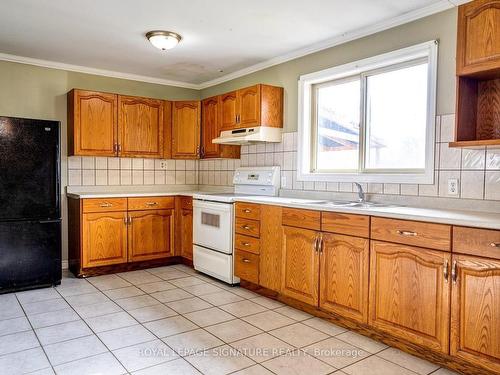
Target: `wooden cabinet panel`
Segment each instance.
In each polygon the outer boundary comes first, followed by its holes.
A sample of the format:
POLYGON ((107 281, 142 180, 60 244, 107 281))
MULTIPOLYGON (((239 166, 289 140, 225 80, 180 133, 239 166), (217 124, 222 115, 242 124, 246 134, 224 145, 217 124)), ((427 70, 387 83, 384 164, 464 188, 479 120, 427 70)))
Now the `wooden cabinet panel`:
POLYGON ((119 155, 123 157, 131 156, 135 157, 154 158, 161 158, 163 155, 163 132, 164 128, 163 117, 163 101, 154 99, 118 95, 119 131, 119 155))
POLYGON ((321 220, 320 222, 321 212, 319 211, 290 208, 283 208, 282 216, 283 225, 291 226, 310 229, 319 231, 321 227, 321 220))
POLYGON ((453 252, 492 258, 500 260, 500 231, 484 229, 461 227, 453 227, 453 252))
POLYGON ((350 236, 323 233, 320 262, 320 308, 333 313, 353 319, 362 323, 368 323, 368 288, 369 266, 369 240, 350 236))
POLYGON ((500 261, 474 257, 458 255, 453 257, 453 262, 456 266, 456 281, 453 281, 451 311, 451 335, 450 354, 459 357, 476 365, 484 367, 495 373, 500 373, 500 261))
POLYGON ((260 235, 260 225, 259 221, 252 220, 240 218, 236 217, 238 218, 235 218, 235 232, 241 234, 254 237, 259 237, 260 235))
POLYGON ((376 217, 372 217, 371 222, 371 238, 379 240, 393 242, 441 250, 446 251, 450 251, 451 247, 451 226, 449 225, 405 220, 392 219, 376 217))
POLYGON ((127 198, 88 198, 83 200, 82 206, 83 210, 83 213, 100 212, 106 212, 127 211, 127 198))
POLYGON ((220 148, 219 144, 212 143, 212 139, 219 137, 221 120, 220 117, 220 97, 216 96, 202 100, 202 148, 201 153, 203 158, 219 158, 220 148))
POLYGON ((117 117, 118 99, 117 95, 113 94, 73 89, 67 94, 68 105, 68 155, 116 156, 118 137, 117 131, 118 127, 117 117))
POLYGON ((172 106, 172 158, 177 159, 195 159, 199 158, 200 148, 200 101, 175 101, 172 106))
POLYGON ((180 208, 190 210, 194 209, 193 208, 193 198, 190 196, 179 196, 179 198, 180 208))
POLYGON ((129 212, 128 247, 128 261, 139 261, 163 258, 173 255, 172 250, 173 216, 173 210, 148 210, 144 211, 137 211, 129 212))
POLYGON ((237 233, 236 232, 234 245, 236 249, 242 250, 248 252, 256 254, 260 254, 260 240, 259 238, 251 237, 243 235, 237 233))
POLYGON ((355 215, 342 213, 328 212, 321 212, 321 230, 324 231, 355 236, 369 238, 370 221, 370 217, 363 215, 355 215))
POLYGON ((193 259, 193 211, 189 209, 181 209, 179 218, 180 222, 180 235, 181 247, 180 255, 185 258, 191 260, 193 259))
POLYGON ((123 263, 127 262, 127 239, 126 212, 103 212, 101 213, 87 213, 83 214, 82 229, 82 267, 84 268, 109 265, 123 263))
POLYGON ((238 109, 237 93, 238 92, 234 91, 221 95, 221 129, 224 130, 234 129, 236 125, 236 121, 238 109))
POLYGON ((261 225, 260 236, 260 263, 259 267, 260 271, 259 280, 260 285, 269 289, 276 291, 281 291, 282 263, 282 243, 283 239, 282 220, 282 207, 278 206, 262 205, 260 208, 261 225))
POLYGON ((255 220, 260 220, 260 205, 258 204, 242 202, 236 202, 235 205, 235 216, 238 217, 255 220))
POLYGON ((312 230, 283 226, 283 231, 284 235, 283 240, 282 278, 281 293, 285 295, 306 303, 317 306, 318 305, 319 267, 319 253, 317 250, 318 232, 312 230))
POLYGON ((450 283, 446 277, 450 262, 450 253, 376 241, 372 241, 370 256, 370 299, 369 324, 390 334, 444 353, 448 352, 449 335, 450 283))
POLYGON ((156 197, 138 197, 128 198, 128 210, 132 211, 135 210, 145 210, 150 209, 154 210, 173 209, 175 206, 175 197, 170 197, 166 196, 160 197, 156 197))
POLYGON ((457 74, 469 74, 484 71, 494 70, 498 72, 500 60, 500 2, 496 0, 478 0, 459 6, 458 19, 457 54, 457 74))
POLYGON ((259 256, 248 252, 236 249, 235 252, 234 264, 235 270, 235 275, 240 278, 257 284, 259 283, 259 256))
POLYGON ((250 87, 238 90, 237 94, 238 96, 238 104, 239 110, 237 123, 237 127, 246 127, 259 126, 261 117, 260 115, 261 109, 261 94, 260 85, 256 85, 250 87))

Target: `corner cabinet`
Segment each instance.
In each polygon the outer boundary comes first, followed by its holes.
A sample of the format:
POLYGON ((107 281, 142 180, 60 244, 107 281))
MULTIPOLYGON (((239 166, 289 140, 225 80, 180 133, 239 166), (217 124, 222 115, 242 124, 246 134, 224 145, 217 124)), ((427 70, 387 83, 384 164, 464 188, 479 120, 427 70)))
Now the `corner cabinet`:
POLYGON ((200 108, 201 106, 199 101, 176 101, 172 103, 172 151, 171 149, 172 158, 177 159, 198 159, 200 155, 200 108))

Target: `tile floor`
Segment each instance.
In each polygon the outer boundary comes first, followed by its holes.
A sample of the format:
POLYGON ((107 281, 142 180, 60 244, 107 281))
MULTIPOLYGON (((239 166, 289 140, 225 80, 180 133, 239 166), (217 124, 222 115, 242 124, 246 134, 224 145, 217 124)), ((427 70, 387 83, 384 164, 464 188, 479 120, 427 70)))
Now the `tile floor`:
POLYGON ((0 295, 0 374, 99 374, 103 375, 124 374, 214 374, 301 374, 402 375, 421 374, 448 375, 452 372, 379 343, 292 308, 239 287, 231 287, 198 273, 182 264, 145 270, 81 279, 66 275, 59 287, 0 295))

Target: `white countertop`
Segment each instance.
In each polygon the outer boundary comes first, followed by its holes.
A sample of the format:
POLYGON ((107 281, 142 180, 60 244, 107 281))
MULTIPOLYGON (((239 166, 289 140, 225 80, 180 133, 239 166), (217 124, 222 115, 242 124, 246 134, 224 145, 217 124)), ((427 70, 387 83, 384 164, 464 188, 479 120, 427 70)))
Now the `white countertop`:
POLYGON ((373 207, 345 207, 333 206, 323 203, 312 204, 308 202, 319 200, 300 199, 279 197, 245 197, 243 198, 237 198, 236 201, 282 206, 295 208, 357 214, 391 218, 431 222, 472 227, 495 229, 500 230, 500 213, 486 213, 480 212, 424 208, 401 206, 373 207))
POLYGON ((76 199, 99 198, 106 198, 137 197, 160 196, 175 196, 177 195, 192 196, 197 193, 201 193, 198 191, 185 191, 181 190, 179 191, 162 191, 140 192, 101 192, 97 191, 93 192, 80 192, 66 193, 67 197, 76 199))

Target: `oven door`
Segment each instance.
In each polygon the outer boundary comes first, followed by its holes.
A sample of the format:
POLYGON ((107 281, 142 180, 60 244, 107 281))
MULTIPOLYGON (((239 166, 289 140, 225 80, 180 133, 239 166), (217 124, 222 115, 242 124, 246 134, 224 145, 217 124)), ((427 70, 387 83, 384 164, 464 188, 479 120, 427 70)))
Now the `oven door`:
POLYGON ((233 250, 233 205, 226 203, 220 203, 198 200, 194 200, 193 205, 193 240, 194 244, 228 254, 232 254, 233 250))

